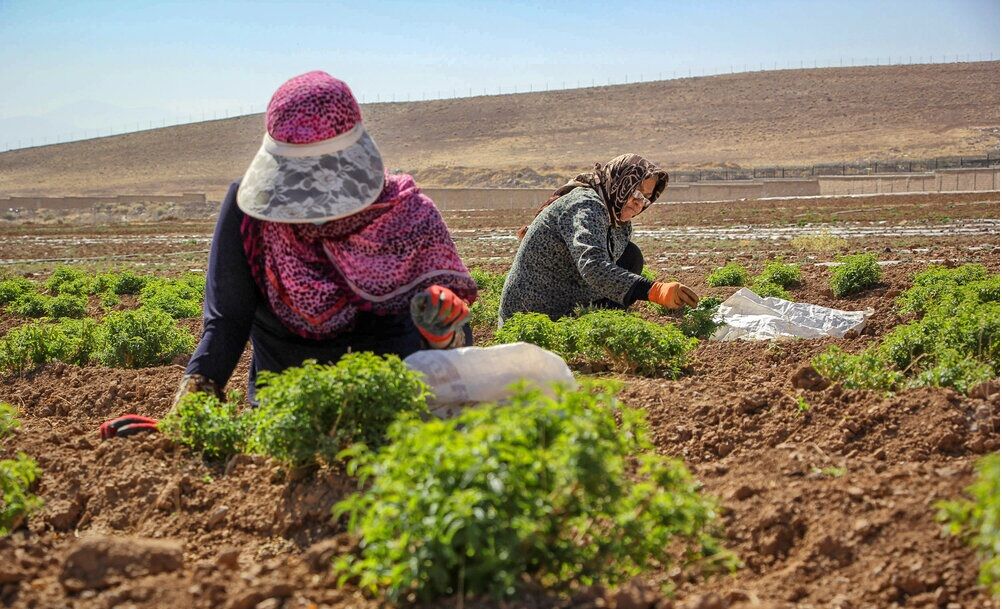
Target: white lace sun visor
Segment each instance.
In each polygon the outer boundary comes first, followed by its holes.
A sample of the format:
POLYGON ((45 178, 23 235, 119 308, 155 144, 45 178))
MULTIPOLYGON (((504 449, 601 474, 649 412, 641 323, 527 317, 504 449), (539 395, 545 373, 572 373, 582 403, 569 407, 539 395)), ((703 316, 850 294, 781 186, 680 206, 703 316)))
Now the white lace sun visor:
POLYGON ((237 195, 237 206, 249 216, 266 221, 293 223, 317 223, 349 216, 369 206, 379 197, 384 185, 384 165, 376 145, 359 122, 352 130, 327 140, 309 144, 290 144, 277 141, 265 134, 263 143, 243 177, 237 195))

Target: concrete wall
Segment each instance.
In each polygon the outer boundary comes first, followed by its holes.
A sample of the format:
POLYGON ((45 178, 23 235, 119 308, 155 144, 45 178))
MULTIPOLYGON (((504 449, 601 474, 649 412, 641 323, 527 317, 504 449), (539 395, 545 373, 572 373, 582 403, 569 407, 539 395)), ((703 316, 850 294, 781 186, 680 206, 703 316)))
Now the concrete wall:
POLYGON ((498 188, 482 189, 460 188, 422 188, 422 192, 431 198, 440 210, 485 209, 521 209, 537 207, 552 194, 553 189, 519 188, 498 188))
POLYGON ((875 176, 852 176, 818 177, 821 195, 871 194, 919 192, 995 191, 999 190, 999 168, 974 168, 942 170, 927 173, 875 176))
POLYGON ((676 202, 751 199, 773 197, 815 196, 821 194, 817 179, 763 179, 761 180, 751 180, 670 184, 661 200, 676 202))
MULTIPOLYGON (((669 184, 660 200, 672 202, 685 202, 815 196, 823 195, 830 196, 857 194, 878 194, 920 192, 999 191, 999 168, 942 170, 932 173, 923 173, 877 176, 839 176, 810 178, 743 180, 669 184)), ((552 189, 476 189, 428 188, 423 190, 443 210, 480 209, 522 209, 536 207, 552 193, 552 189)))
POLYGON ((58 197, 0 197, 0 209, 14 208, 24 210, 53 209, 61 209, 65 210, 86 208, 101 204, 162 203, 206 203, 206 195, 202 193, 186 193, 179 195, 137 195, 58 197))
MULTIPOLYGON (((828 195, 875 194, 918 192, 999 191, 999 168, 988 169, 959 169, 922 173, 869 176, 830 176, 811 178, 740 180, 669 184, 661 200, 673 202, 707 201, 828 195)), ((550 188, 534 189, 506 188, 487 189, 459 188, 425 188, 425 192, 441 210, 486 209, 524 209, 537 207, 553 192, 550 188)), ((186 193, 181 195, 127 195, 96 197, 18 197, 0 198, 0 209, 15 208, 25 210, 46 209, 80 209, 108 203, 207 203, 203 193, 186 193)))

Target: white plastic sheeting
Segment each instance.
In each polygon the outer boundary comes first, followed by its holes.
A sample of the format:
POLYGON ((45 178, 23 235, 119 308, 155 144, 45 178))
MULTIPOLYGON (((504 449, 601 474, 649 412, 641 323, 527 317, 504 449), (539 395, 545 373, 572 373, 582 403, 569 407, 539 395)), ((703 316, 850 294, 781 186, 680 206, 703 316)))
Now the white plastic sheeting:
POLYGON ((764 340, 780 338, 812 338, 829 336, 839 338, 851 331, 860 332, 874 311, 871 307, 864 311, 844 311, 807 303, 799 303, 773 297, 760 297, 747 288, 742 288, 719 305, 715 320, 724 323, 710 339, 716 341, 739 340, 764 340))
POLYGON ((452 406, 476 402, 493 402, 503 400, 511 395, 511 386, 518 381, 537 387, 552 395, 552 386, 557 383, 576 388, 577 384, 566 363, 560 356, 534 345, 522 342, 488 347, 469 347, 447 350, 421 350, 404 359, 404 363, 411 369, 422 373, 434 397, 428 401, 433 413, 441 417, 452 416, 455 412, 452 406))

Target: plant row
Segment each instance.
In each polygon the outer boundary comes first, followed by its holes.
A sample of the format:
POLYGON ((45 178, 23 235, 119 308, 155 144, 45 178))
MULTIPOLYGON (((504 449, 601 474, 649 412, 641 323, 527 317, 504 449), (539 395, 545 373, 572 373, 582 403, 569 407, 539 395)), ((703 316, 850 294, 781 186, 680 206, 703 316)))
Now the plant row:
POLYGON ((513 315, 495 334, 495 343, 528 342, 554 352, 571 362, 589 365, 600 364, 618 371, 654 377, 678 378, 686 365, 688 355, 698 344, 697 339, 686 336, 676 325, 653 323, 623 310, 588 310, 578 317, 568 317, 555 321, 541 313, 522 313, 513 315))
POLYGON ((38 284, 22 277, 9 278, 0 281, 0 304, 10 314, 30 318, 81 318, 86 316, 90 297, 95 296, 104 310, 111 310, 120 305, 122 295, 137 295, 140 305, 150 308, 160 309, 177 319, 200 316, 204 287, 204 277, 191 273, 175 279, 135 274, 131 272, 89 274, 77 268, 62 266, 57 268, 44 283, 38 284))
POLYGON ((746 286, 761 297, 775 297, 791 299, 786 289, 798 285, 801 281, 801 274, 798 266, 794 264, 786 264, 779 260, 768 261, 761 273, 750 280, 746 269, 737 263, 729 263, 714 270, 706 279, 707 285, 711 287, 731 286, 735 287, 746 286))
POLYGON ((848 388, 895 390, 916 386, 932 386, 951 387, 964 393, 978 383, 998 377, 1000 340, 999 275, 990 274, 983 265, 970 264, 951 269, 935 265, 915 275, 912 287, 900 295, 897 301, 900 313, 917 316, 916 321, 898 326, 879 343, 857 354, 849 354, 834 345, 813 360, 814 367, 827 378, 838 381, 848 388))
POLYGON ((428 420, 427 387, 397 357, 360 353, 347 355, 334 365, 313 364, 261 376, 257 409, 239 414, 233 405, 203 393, 187 395, 159 426, 166 435, 214 458, 240 452, 265 454, 293 467, 340 462, 359 479, 360 491, 335 506, 335 514, 347 516, 349 530, 361 540, 359 553, 338 557, 333 565, 343 580, 394 599, 471 594, 511 595, 527 576, 545 587, 616 583, 652 567, 722 556, 712 535, 715 511, 681 462, 655 454, 649 441, 642 412, 621 406, 609 392, 561 391, 553 398, 522 389, 507 405, 490 404, 468 409, 452 421, 428 420))
POLYGON ((40 320, 16 327, 0 338, 0 372, 19 373, 51 361, 58 361, 75 365, 83 365, 94 362, 113 367, 137 368, 167 364, 178 355, 192 352, 197 340, 188 330, 179 327, 172 317, 161 309, 141 307, 137 309, 110 313, 99 322, 91 318, 78 319, 40 320))
MULTIPOLYGON (((750 290, 763 297, 777 297, 789 300, 791 294, 786 290, 801 283, 801 272, 797 265, 784 263, 778 259, 766 263, 762 273, 749 280, 747 269, 736 263, 729 263, 714 270, 707 278, 707 285, 711 287, 731 286, 735 287, 748 286, 750 290)), ((880 280, 880 270, 876 257, 872 254, 845 255, 837 258, 838 265, 832 270, 829 285, 835 297, 843 297, 853 295, 876 286, 880 280)))

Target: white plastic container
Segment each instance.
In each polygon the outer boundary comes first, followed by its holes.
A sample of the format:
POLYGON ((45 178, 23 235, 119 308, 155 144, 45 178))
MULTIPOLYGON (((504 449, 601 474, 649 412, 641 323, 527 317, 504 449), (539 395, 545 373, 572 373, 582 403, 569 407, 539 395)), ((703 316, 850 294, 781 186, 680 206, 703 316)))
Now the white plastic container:
POLYGON ((416 352, 404 359, 405 366, 422 373, 433 394, 429 402, 434 414, 441 417, 453 416, 457 409, 451 407, 480 402, 502 401, 511 395, 511 386, 519 381, 539 388, 552 395, 552 385, 559 384, 575 388, 577 384, 565 361, 560 356, 534 345, 520 342, 489 347, 467 347, 449 350, 428 350, 416 352))

